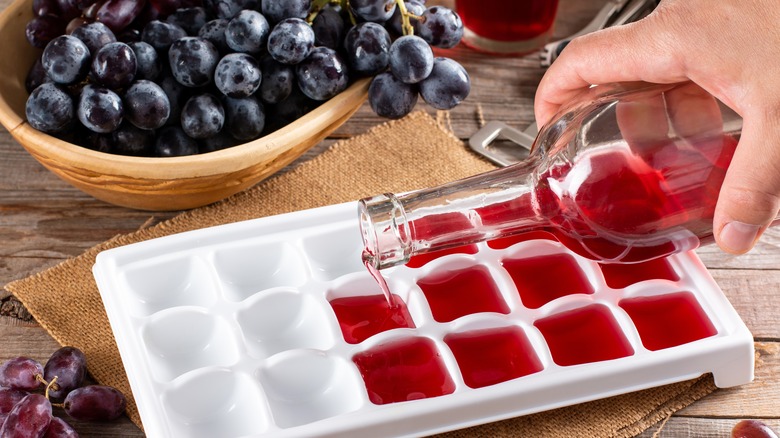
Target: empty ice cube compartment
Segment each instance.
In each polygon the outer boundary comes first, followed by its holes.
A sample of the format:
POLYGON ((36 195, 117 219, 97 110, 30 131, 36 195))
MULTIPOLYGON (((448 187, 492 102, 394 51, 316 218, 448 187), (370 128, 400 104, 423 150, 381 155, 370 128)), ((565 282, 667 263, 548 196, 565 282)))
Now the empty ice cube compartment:
POLYGON ((216 251, 213 256, 213 262, 222 284, 224 294, 227 300, 236 302, 241 301, 261 291, 277 287, 296 287, 305 284, 308 279, 307 269, 303 256, 291 243, 262 243, 260 244, 243 244, 229 247, 216 251))
POLYGON ((244 307, 237 311, 236 316, 246 348, 251 355, 258 358, 265 358, 282 351, 301 348, 328 349, 334 345, 335 337, 325 308, 313 296, 303 294, 296 290, 279 289, 259 294, 244 303, 244 307))
POLYGON ((258 370, 258 377, 266 393, 275 423, 282 428, 289 428, 336 416, 357 410, 366 404, 365 391, 354 366, 348 361, 339 357, 331 357, 322 351, 306 350, 297 350, 284 353, 274 357, 258 370))
POLYGON ((303 238, 303 247, 309 260, 313 276, 319 280, 328 281, 353 272, 363 272, 365 268, 362 263, 361 254, 363 247, 359 230, 355 227, 348 227, 329 231, 324 233, 303 238))
POLYGON ((532 309, 538 308, 560 297, 577 294, 585 294, 589 295, 594 293, 594 287, 574 257, 564 253, 542 255, 529 257, 522 257, 522 250, 519 254, 501 260, 501 266, 508 272, 516 287, 523 305, 532 309))
POLYGON ((664 258, 658 258, 650 261, 632 264, 601 264, 599 265, 608 286, 615 289, 619 289, 627 287, 640 282, 651 280, 662 280, 677 281, 681 279, 668 260, 664 258))
POLYGON ((378 405, 442 396, 455 392, 455 385, 444 363, 436 345, 431 339, 423 337, 405 337, 379 344, 355 355, 352 359, 360 372, 371 402, 378 405))
POLYGON ((717 330, 693 294, 687 291, 650 296, 643 296, 623 299, 617 304, 626 311, 636 327, 644 347, 653 351, 677 346, 713 336, 717 334, 717 330))
POLYGON ((442 265, 439 269, 420 278, 417 282, 427 301, 434 319, 438 322, 449 322, 466 315, 484 312, 492 312, 504 314, 509 314, 510 309, 503 297, 490 271, 486 266, 480 265, 465 266, 461 264, 442 265))
POLYGON ((507 326, 466 331, 448 334, 444 337, 444 341, 452 352, 456 360, 465 384, 471 388, 479 388, 493 385, 543 371, 543 365, 524 331, 519 326, 507 326))
POLYGON ((600 304, 592 304, 584 307, 559 312, 535 321, 534 325, 539 329, 546 341, 554 362, 559 365, 566 366, 605 361, 634 355, 634 350, 608 307, 600 304))

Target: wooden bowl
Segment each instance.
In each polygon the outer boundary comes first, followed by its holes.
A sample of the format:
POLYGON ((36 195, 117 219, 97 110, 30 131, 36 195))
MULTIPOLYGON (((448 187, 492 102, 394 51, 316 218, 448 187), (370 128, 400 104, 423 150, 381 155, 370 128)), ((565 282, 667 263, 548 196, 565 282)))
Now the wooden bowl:
POLYGON ((102 153, 63 141, 34 129, 25 121, 25 105, 28 95, 25 86, 26 74, 41 52, 31 47, 25 38, 25 25, 32 17, 32 0, 17 0, 0 14, 0 50, 3 60, 0 64, 0 121, 16 140, 39 162, 67 182, 98 199, 114 204, 137 209, 162 211, 187 209, 210 204, 252 186, 284 167, 320 141, 348 119, 367 98, 369 79, 358 80, 344 91, 291 124, 256 140, 230 148, 201 155, 165 158, 133 157, 102 153))

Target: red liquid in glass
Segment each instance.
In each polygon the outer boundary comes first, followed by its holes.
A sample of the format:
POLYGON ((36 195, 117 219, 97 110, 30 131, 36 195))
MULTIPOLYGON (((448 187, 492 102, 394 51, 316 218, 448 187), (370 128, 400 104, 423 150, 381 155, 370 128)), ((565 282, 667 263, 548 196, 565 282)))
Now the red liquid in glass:
POLYGON ((558 0, 457 0, 456 9, 465 27, 481 37, 497 41, 510 42, 528 40, 544 34, 550 31, 555 19, 558 4, 558 0))
POLYGON ((561 297, 574 294, 593 294, 593 288, 573 257, 565 254, 555 254, 550 255, 519 259, 501 259, 501 264, 509 273, 515 284, 523 304, 527 307, 533 309, 539 308, 549 302, 561 297))
POLYGON ((434 319, 439 322, 449 322, 469 314, 484 312, 509 313, 508 305, 504 301, 487 268, 480 266, 432 274, 417 281, 424 294, 430 307, 434 319))
POLYGON ((518 243, 533 240, 546 240, 557 241, 556 237, 552 233, 545 231, 532 231, 507 237, 494 239, 487 242, 488 247, 499 250, 508 248, 518 243))
POLYGON ((501 328, 486 329, 448 335, 443 339, 453 353, 463 376, 465 384, 473 389, 492 385, 542 371, 543 367, 524 332, 518 327, 505 327, 501 328))
POLYGON ((396 295, 391 295, 392 307, 383 297, 376 295, 368 295, 366 296, 356 296, 332 299, 330 303, 338 320, 345 341, 351 344, 357 344, 378 333, 397 328, 416 328, 404 302, 396 295))
POLYGON ((642 343, 648 350, 655 351, 684 344, 715 335, 717 331, 693 295, 688 292, 679 292, 664 295, 624 299, 619 302, 619 306, 627 312, 634 323, 640 336, 642 343))
POLYGON ((555 314, 536 321, 534 325, 540 330, 548 345, 554 362, 559 365, 566 366, 610 360, 629 356, 633 354, 633 349, 609 310, 606 306, 596 304, 555 314))
POLYGON ((433 341, 426 338, 407 338, 378 346, 354 356, 353 361, 356 365, 364 381, 371 402, 378 405, 440 396, 453 393, 455 388, 454 383, 449 375, 433 341))
POLYGON ((621 289, 640 282, 649 280, 658 279, 674 281, 679 280, 679 277, 670 264, 666 259, 656 259, 650 261, 632 264, 601 264, 600 267, 606 282, 609 287, 615 289, 621 289))

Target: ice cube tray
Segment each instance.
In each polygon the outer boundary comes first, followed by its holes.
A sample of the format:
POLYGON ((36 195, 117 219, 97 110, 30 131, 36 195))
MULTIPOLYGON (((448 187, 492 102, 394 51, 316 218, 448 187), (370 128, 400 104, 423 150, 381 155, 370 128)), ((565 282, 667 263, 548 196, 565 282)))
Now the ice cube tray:
POLYGON ((751 334, 693 252, 635 266, 601 266, 567 251, 559 242, 535 234, 511 244, 480 244, 451 251, 384 271, 398 304, 387 318, 388 305, 360 261, 361 245, 354 202, 183 233, 100 252, 93 269, 148 437, 417 436, 455 429, 688 379, 710 372, 720 388, 751 382, 754 356, 751 334))

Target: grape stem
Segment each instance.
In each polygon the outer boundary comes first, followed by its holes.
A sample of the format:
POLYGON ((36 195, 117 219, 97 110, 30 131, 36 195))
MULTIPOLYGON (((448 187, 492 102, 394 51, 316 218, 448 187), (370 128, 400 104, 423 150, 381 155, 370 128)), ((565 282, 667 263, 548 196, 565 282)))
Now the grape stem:
POLYGON ((47 382, 44 377, 40 374, 36 374, 35 376, 35 380, 41 383, 46 387, 48 388, 49 386, 54 385, 51 387, 55 390, 59 390, 59 384, 58 386, 55 382, 57 378, 55 375, 55 377, 52 381, 52 382, 47 382))
MULTIPOLYGON (((58 378, 58 376, 54 376, 51 381, 46 386, 45 393, 45 397, 48 401, 49 399, 49 392, 52 388, 55 390, 59 389, 58 385, 56 385, 56 381, 58 378)), ((42 379, 44 382, 46 381, 42 379)))
POLYGON ((309 13, 306 20, 311 25, 318 14, 325 6, 335 2, 332 0, 313 0, 310 9, 309 13))
POLYGON ((410 13, 406 7, 404 0, 395 0, 396 5, 399 9, 402 21, 402 29, 403 35, 414 35, 414 29, 410 22, 410 18, 418 21, 422 21, 423 17, 410 13))

